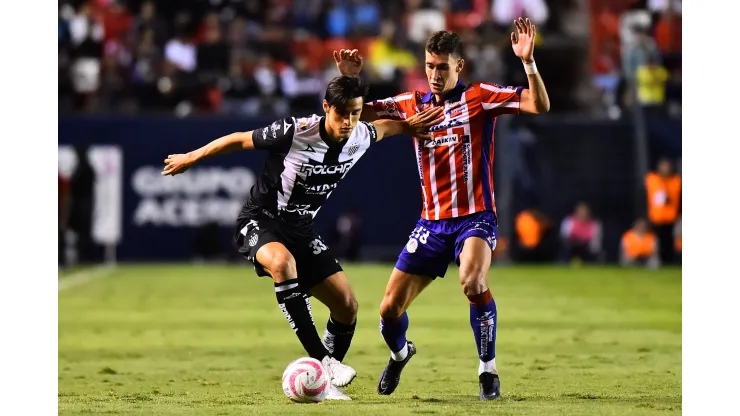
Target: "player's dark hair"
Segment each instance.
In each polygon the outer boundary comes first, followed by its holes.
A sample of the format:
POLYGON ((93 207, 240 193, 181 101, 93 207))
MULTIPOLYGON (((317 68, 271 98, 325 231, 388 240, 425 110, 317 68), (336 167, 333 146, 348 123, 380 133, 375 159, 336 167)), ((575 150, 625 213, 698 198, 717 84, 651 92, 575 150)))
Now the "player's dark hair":
POLYGON ((334 107, 340 110, 340 111, 346 108, 349 101, 359 97, 364 98, 368 95, 369 87, 362 82, 359 77, 344 76, 340 76, 331 80, 328 85, 326 90, 325 99, 330 107, 334 107))
POLYGON ((429 38, 426 44, 426 51, 432 54, 439 55, 451 55, 459 59, 462 55, 462 43, 460 37, 456 33, 448 31, 437 31, 429 38))

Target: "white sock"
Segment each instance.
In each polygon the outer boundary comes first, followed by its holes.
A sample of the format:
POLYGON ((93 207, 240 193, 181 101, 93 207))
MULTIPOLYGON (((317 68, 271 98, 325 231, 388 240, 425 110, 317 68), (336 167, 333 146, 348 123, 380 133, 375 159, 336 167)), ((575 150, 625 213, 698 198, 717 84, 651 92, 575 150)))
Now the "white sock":
POLYGON ((396 361, 401 361, 405 359, 407 357, 408 353, 408 345, 407 342, 399 352, 391 352, 391 358, 396 361))
POLYGON ((485 361, 480 361, 478 372, 478 376, 479 375, 485 372, 496 374, 498 374, 495 363, 495 358, 490 361, 484 362, 485 361))

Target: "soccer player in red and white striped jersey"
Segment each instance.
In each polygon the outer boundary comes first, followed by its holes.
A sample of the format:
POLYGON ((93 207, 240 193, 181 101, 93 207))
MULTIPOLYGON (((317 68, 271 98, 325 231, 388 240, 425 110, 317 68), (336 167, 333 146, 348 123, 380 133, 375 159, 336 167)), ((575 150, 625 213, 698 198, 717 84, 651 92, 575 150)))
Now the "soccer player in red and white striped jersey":
MULTIPOLYGON (((386 99, 365 103, 361 120, 371 121, 379 118, 413 120, 420 111, 430 107, 444 106, 445 119, 431 128, 432 139, 413 138, 422 190, 423 204, 421 216, 398 260, 389 280, 381 306, 381 332, 391 351, 391 358, 378 383, 378 393, 391 394, 399 384, 402 369, 416 352, 416 346, 405 338, 408 325, 407 307, 437 277, 443 277, 452 259, 460 266, 459 276, 463 291, 470 303, 470 323, 474 333, 480 361, 479 370, 480 400, 492 400, 500 397, 500 382, 495 363, 497 309, 489 288, 487 276, 498 233, 493 181, 494 129, 497 115, 529 113, 537 114, 549 111, 549 98, 533 58, 535 27, 527 18, 514 21, 516 28, 511 37, 513 51, 522 61, 528 76, 528 87, 509 87, 487 82, 462 83, 458 78, 465 63, 461 55, 462 47, 459 35, 444 30, 433 34, 426 44, 425 65, 430 90, 406 92, 386 99)), ((362 59, 355 50, 334 51, 335 60, 342 75, 358 75, 362 66, 362 59)))
MULTIPOLYGON (((433 129, 434 135, 432 140, 420 141, 414 137, 414 147, 418 164, 424 204, 421 217, 427 220, 437 220, 461 217, 484 211, 496 211, 493 190, 493 132, 496 116, 503 114, 514 114, 519 112, 521 95, 524 89, 477 82, 467 85, 459 81, 446 95, 445 121, 433 129)), ((423 93, 417 91, 370 103, 373 107, 364 110, 376 114, 378 118, 404 119, 422 109, 437 106, 432 92, 423 93)))

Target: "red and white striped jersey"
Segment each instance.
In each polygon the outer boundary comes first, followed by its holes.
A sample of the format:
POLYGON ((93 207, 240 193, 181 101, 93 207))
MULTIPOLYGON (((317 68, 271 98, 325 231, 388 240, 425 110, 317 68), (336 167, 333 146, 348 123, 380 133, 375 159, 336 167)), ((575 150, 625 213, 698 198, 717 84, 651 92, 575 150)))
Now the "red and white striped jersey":
POLYGON ((468 85, 458 82, 457 86, 446 95, 443 103, 436 103, 433 94, 417 91, 404 93, 371 103, 379 119, 404 119, 431 106, 444 105, 445 120, 432 127, 433 137, 430 141, 413 138, 424 204, 421 216, 428 220, 435 220, 460 217, 487 210, 496 211, 493 181, 493 158, 494 154, 493 135, 496 117, 502 114, 519 114, 521 87, 511 87, 479 82, 468 85))

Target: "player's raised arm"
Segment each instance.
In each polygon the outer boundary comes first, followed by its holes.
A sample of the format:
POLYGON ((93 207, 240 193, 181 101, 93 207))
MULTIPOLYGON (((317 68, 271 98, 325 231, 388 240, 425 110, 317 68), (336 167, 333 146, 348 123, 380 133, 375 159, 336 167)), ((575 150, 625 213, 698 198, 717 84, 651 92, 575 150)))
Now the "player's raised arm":
POLYGON ((342 49, 338 51, 336 49, 333 53, 334 60, 341 75, 357 77, 359 76, 363 66, 363 58, 359 54, 357 49, 350 50, 348 49, 342 49))
POLYGON ((295 121, 291 118, 277 120, 269 126, 246 132, 236 132, 216 139, 200 148, 184 154, 170 154, 165 161, 166 165, 162 172, 162 176, 173 175, 184 173, 189 167, 203 159, 214 155, 225 154, 240 150, 262 149, 269 150, 276 150, 290 145, 295 129, 295 121))
POLYGON ((377 131, 377 137, 376 141, 380 141, 384 137, 402 134, 407 134, 422 139, 426 139, 431 138, 431 133, 428 132, 429 128, 439 123, 444 120, 444 107, 433 107, 416 114, 415 123, 409 123, 409 120, 377 120, 372 123, 375 127, 377 131))
MULTIPOLYGON (((336 65, 341 75, 348 76, 359 77, 363 66, 363 59, 357 49, 342 49, 333 51, 333 56, 336 65)), ((381 118, 377 115, 373 103, 369 102, 364 104, 360 119, 361 121, 372 122, 381 118)))
POLYGON ((515 31, 511 33, 511 37, 512 47, 515 55, 522 59, 528 78, 529 88, 522 90, 519 109, 521 112, 537 114, 548 112, 550 108, 550 101, 542 78, 538 71, 533 57, 534 43, 536 32, 535 26, 528 18, 524 19, 520 18, 514 21, 515 27, 515 31))

